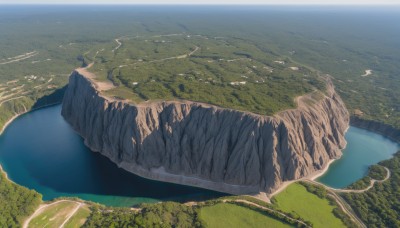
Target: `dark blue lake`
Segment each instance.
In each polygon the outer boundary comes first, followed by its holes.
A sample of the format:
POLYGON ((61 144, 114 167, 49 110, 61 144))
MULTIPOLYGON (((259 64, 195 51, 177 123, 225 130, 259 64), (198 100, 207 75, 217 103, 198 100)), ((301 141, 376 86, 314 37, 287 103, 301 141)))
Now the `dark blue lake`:
POLYGON ((119 168, 105 157, 91 151, 84 145, 83 140, 67 123, 61 116, 61 105, 42 109, 23 115, 10 124, 0 137, 0 163, 13 181, 19 184, 35 190, 42 194, 44 201, 63 196, 72 196, 112 206, 130 206, 145 203, 169 200, 180 201, 201 200, 223 195, 219 193, 198 188, 154 181, 139 177, 119 168))

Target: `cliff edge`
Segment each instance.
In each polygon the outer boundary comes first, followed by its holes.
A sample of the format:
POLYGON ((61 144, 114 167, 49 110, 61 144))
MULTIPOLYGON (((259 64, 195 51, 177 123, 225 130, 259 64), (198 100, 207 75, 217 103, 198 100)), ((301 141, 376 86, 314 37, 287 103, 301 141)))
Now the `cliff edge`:
POLYGON ((233 194, 272 193, 284 182, 312 175, 326 166, 330 160, 339 158, 346 144, 344 134, 349 124, 349 114, 339 96, 335 93, 333 85, 328 81, 326 96, 315 101, 310 94, 297 99, 298 108, 280 112, 273 116, 263 116, 250 113, 227 109, 197 102, 181 101, 171 101, 144 103, 134 105, 124 101, 113 100, 103 95, 93 78, 84 71, 75 70, 70 77, 69 85, 63 100, 62 115, 84 139, 86 145, 94 151, 99 152, 113 161, 119 166, 135 174, 152 179, 200 187, 233 194))

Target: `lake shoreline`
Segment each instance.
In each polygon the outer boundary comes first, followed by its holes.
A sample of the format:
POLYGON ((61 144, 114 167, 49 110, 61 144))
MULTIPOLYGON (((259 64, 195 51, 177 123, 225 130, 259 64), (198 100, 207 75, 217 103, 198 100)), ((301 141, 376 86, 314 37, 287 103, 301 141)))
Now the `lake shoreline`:
POLYGON ((16 114, 10 119, 5 123, 0 131, 0 135, 2 135, 5 130, 8 126, 10 124, 17 118, 22 115, 27 113, 30 111, 25 111, 27 112, 23 112, 19 114, 16 114))
POLYGON ((388 137, 382 134, 352 125, 352 127, 347 134, 346 138, 350 144, 343 152, 343 157, 335 162, 332 168, 329 169, 324 175, 320 175, 311 180, 313 180, 335 189, 345 189, 350 185, 361 179, 367 175, 369 167, 375 165, 384 160, 391 159, 396 152, 400 149, 400 144, 388 137))
POLYGON ((0 131, 0 137, 3 134, 6 129, 14 120, 23 115, 40 109, 45 108, 56 105, 62 104, 61 100, 60 102, 53 103, 44 105, 33 109, 27 110, 23 112, 16 114, 13 116, 5 123, 0 131))
POLYGON ((293 183, 302 181, 307 180, 315 180, 320 177, 324 175, 328 171, 331 164, 341 158, 337 158, 339 159, 332 159, 326 164, 324 168, 313 173, 307 176, 300 179, 290 181, 286 181, 281 184, 281 186, 272 193, 268 195, 268 198, 271 199, 276 195, 285 190, 289 185, 293 183))
POLYGON ((366 120, 359 117, 353 115, 350 119, 350 125, 359 128, 367 130, 383 136, 392 140, 396 142, 400 143, 400 129, 398 129, 387 124, 380 122, 372 120, 366 120))
POLYGON ((92 152, 83 144, 83 140, 60 115, 61 105, 55 105, 47 108, 43 108, 27 115, 22 115, 9 125, 0 141, 0 148, 1 154, 0 159, 2 166, 7 172, 9 178, 20 186, 32 189, 42 194, 45 201, 61 197, 76 197, 108 206, 116 206, 127 207, 136 206, 142 203, 154 203, 172 200, 177 202, 200 201, 218 198, 225 195, 218 192, 212 192, 205 189, 197 189, 182 185, 172 185, 168 183, 151 181, 123 170, 103 156, 92 152), (65 171, 64 167, 75 167, 73 171, 65 171), (43 156, 48 157, 49 159, 42 160, 43 156), (166 191, 160 191, 156 189, 163 189, 166 191))
MULTIPOLYGON (((0 138, 4 132, 9 125, 15 120, 19 117, 25 114, 27 114, 34 111, 44 108, 61 104, 63 102, 56 102, 58 103, 54 103, 38 107, 39 108, 36 108, 22 112, 23 113, 16 114, 5 123, 0 131, 0 138)), ((13 181, 13 180, 9 178, 8 174, 4 168, 3 167, 1 163, 0 164, 0 172, 4 173, 5 174, 5 178, 9 181, 15 184, 17 184, 17 183, 13 181)), ((21 184, 20 186, 22 186, 21 184)), ((23 187, 25 187, 24 185, 23 187)))
POLYGON ((7 180, 15 184, 17 184, 9 178, 7 173, 3 168, 1 164, 0 165, 0 173, 4 173, 6 180, 7 180))
MULTIPOLYGON (((303 178, 297 180, 282 182, 282 185, 272 193, 265 196, 252 195, 252 196, 268 202, 273 196, 281 192, 289 185, 295 182, 305 180, 315 180, 324 175, 329 169, 332 163, 340 159, 341 159, 341 157, 337 159, 332 159, 327 162, 324 167, 324 168, 313 173, 303 178)), ((6 129, 14 120, 23 115, 37 110, 57 105, 58 105, 62 102, 56 102, 58 103, 54 103, 46 105, 18 114, 15 115, 9 120, 7 122, 3 127, 3 128, 1 132, 2 134, 6 129)), ((14 183, 8 176, 6 171, 4 169, 0 163, 0 172, 4 172, 5 174, 6 179, 14 183)), ((352 124, 350 124, 348 129, 346 129, 346 134, 350 127, 359 127, 352 124)), ((383 134, 379 134, 385 137, 387 137, 387 136, 383 134)), ((376 132, 371 130, 371 132, 378 133, 376 132)), ((341 150, 343 151, 346 147, 345 147, 341 150)), ((187 185, 190 186, 192 185, 187 185)))
MULTIPOLYGON (((347 147, 348 143, 346 139, 346 145, 341 149, 342 153, 342 154, 339 158, 333 159, 330 160, 324 168, 305 178, 303 179, 315 180, 327 173, 332 163, 342 158, 343 156, 343 152, 347 147)), ((346 130, 345 131, 345 135, 347 134, 351 126, 352 128, 353 126, 351 124, 350 122, 346 130)))

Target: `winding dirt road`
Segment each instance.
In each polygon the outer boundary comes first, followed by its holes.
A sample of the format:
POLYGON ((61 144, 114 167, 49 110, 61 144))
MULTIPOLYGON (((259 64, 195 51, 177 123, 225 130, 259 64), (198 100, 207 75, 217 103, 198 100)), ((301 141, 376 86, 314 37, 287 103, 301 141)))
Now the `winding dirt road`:
POLYGON ((383 180, 379 180, 371 179, 370 185, 363 189, 356 190, 354 189, 340 189, 332 188, 321 183, 313 180, 304 180, 307 182, 317 185, 322 186, 327 189, 329 195, 333 197, 344 212, 349 215, 352 220, 357 223, 360 227, 365 228, 367 227, 359 217, 358 219, 358 217, 353 210, 350 205, 348 205, 346 201, 340 196, 336 193, 363 193, 371 189, 375 184, 376 183, 381 183, 388 180, 390 178, 391 174, 391 173, 389 169, 385 167, 383 167, 387 172, 386 176, 383 180))
POLYGON ((122 44, 119 39, 121 38, 115 39, 115 41, 116 41, 118 45, 112 50, 113 53, 120 48, 122 44))
POLYGON ((106 91, 115 88, 114 84, 110 81, 100 81, 96 80, 97 76, 93 73, 88 71, 88 69, 92 67, 94 64, 95 63, 91 63, 87 66, 82 68, 77 68, 76 71, 81 75, 82 75, 91 80, 98 90, 102 91, 106 91))
POLYGON ((223 200, 224 203, 229 202, 237 202, 247 204, 253 206, 254 206, 263 210, 276 213, 290 220, 301 224, 305 226, 306 227, 311 227, 305 223, 304 222, 293 218, 288 216, 285 214, 281 212, 274 210, 270 208, 265 207, 249 201, 245 200, 238 199, 234 200, 225 200, 227 199, 223 200))
POLYGON ((4 65, 12 63, 21 61, 35 56, 38 54, 40 54, 36 51, 33 52, 24 54, 25 55, 21 55, 19 56, 10 58, 11 60, 5 62, 1 62, 0 65, 4 65))
POLYGON ((45 209, 50 206, 63 202, 72 202, 78 204, 77 207, 73 208, 75 209, 71 211, 68 216, 60 226, 60 228, 62 228, 69 220, 79 209, 80 207, 84 205, 83 203, 75 201, 69 200, 61 200, 48 204, 44 204, 40 205, 38 209, 29 217, 24 222, 22 227, 24 228, 28 228, 31 221, 45 209))
POLYGON ((195 49, 189 53, 180 55, 178 56, 169 57, 161 59, 153 60, 146 62, 136 62, 131 64, 121 65, 120 64, 119 68, 127 67, 128 66, 132 66, 140 64, 146 64, 162 62, 169 60, 178 59, 183 59, 191 56, 201 48, 197 46, 195 46, 195 49))
POLYGON ((75 208, 76 209, 72 210, 64 221, 60 226, 60 228, 63 228, 65 225, 71 218, 84 204, 79 202, 75 202, 78 204, 75 208))
POLYGON ((380 180, 371 179, 370 184, 370 185, 363 189, 338 189, 327 186, 319 182, 318 182, 311 180, 306 180, 315 184, 323 185, 325 188, 338 193, 362 193, 367 191, 373 187, 375 183, 381 183, 386 181, 390 178, 391 174, 390 170, 388 168, 384 167, 383 167, 386 171, 387 173, 384 179, 380 180))

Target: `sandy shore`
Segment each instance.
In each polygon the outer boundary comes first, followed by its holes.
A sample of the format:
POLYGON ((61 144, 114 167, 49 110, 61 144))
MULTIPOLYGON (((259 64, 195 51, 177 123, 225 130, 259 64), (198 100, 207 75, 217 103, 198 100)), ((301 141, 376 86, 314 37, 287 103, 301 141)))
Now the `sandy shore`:
POLYGON ((3 169, 2 165, 0 163, 0 172, 1 172, 5 174, 5 178, 9 181, 13 183, 15 183, 15 182, 11 180, 8 176, 7 172, 3 169))
POLYGON ((311 175, 308 177, 302 179, 307 179, 314 180, 322 176, 328 171, 331 164, 335 161, 337 160, 335 159, 331 159, 333 160, 330 160, 327 164, 324 169, 321 170, 316 172, 312 175, 311 175))
POLYGON ((127 171, 144 178, 164 182, 179 184, 187 186, 191 186, 195 187, 202 188, 234 195, 241 195, 249 193, 257 194, 259 191, 258 186, 254 186, 240 185, 230 184, 222 182, 217 182, 205 179, 195 176, 190 176, 170 173, 166 171, 163 167, 157 168, 153 168, 150 170, 145 169, 139 166, 135 165, 125 162, 120 162, 116 161, 116 158, 111 158, 104 154, 102 154, 116 164, 121 168, 127 170, 127 171))
POLYGON ((17 114, 15 115, 5 123, 0 131, 0 136, 8 126, 10 124, 17 118, 21 115, 25 114, 26 113, 28 112, 22 112, 24 113, 17 114))
POLYGON ((283 182, 279 188, 272 193, 268 195, 269 200, 270 199, 275 195, 276 195, 281 192, 289 185, 295 182, 296 182, 304 180, 314 180, 323 175, 328 171, 330 166, 336 159, 332 159, 325 165, 324 169, 317 171, 312 174, 302 178, 296 180, 288 181, 283 182))
MULTIPOLYGON (((181 184, 183 185, 204 188, 216 191, 229 193, 235 195, 244 195, 251 196, 266 202, 270 203, 270 199, 275 195, 281 192, 289 185, 295 182, 305 180, 314 180, 323 175, 328 171, 330 166, 337 159, 331 159, 325 166, 322 170, 319 170, 305 177, 296 180, 286 181, 281 184, 279 188, 272 193, 268 195, 262 192, 255 194, 242 194, 245 192, 254 191, 257 189, 253 186, 245 186, 229 184, 225 183, 215 182, 194 177, 172 174, 167 172, 162 168, 157 169, 153 169, 150 171, 135 167, 130 164, 123 162, 118 164, 119 167, 124 169, 130 172, 145 178, 155 180, 172 183, 181 184)), ((109 158, 111 161, 113 160, 109 158)))

